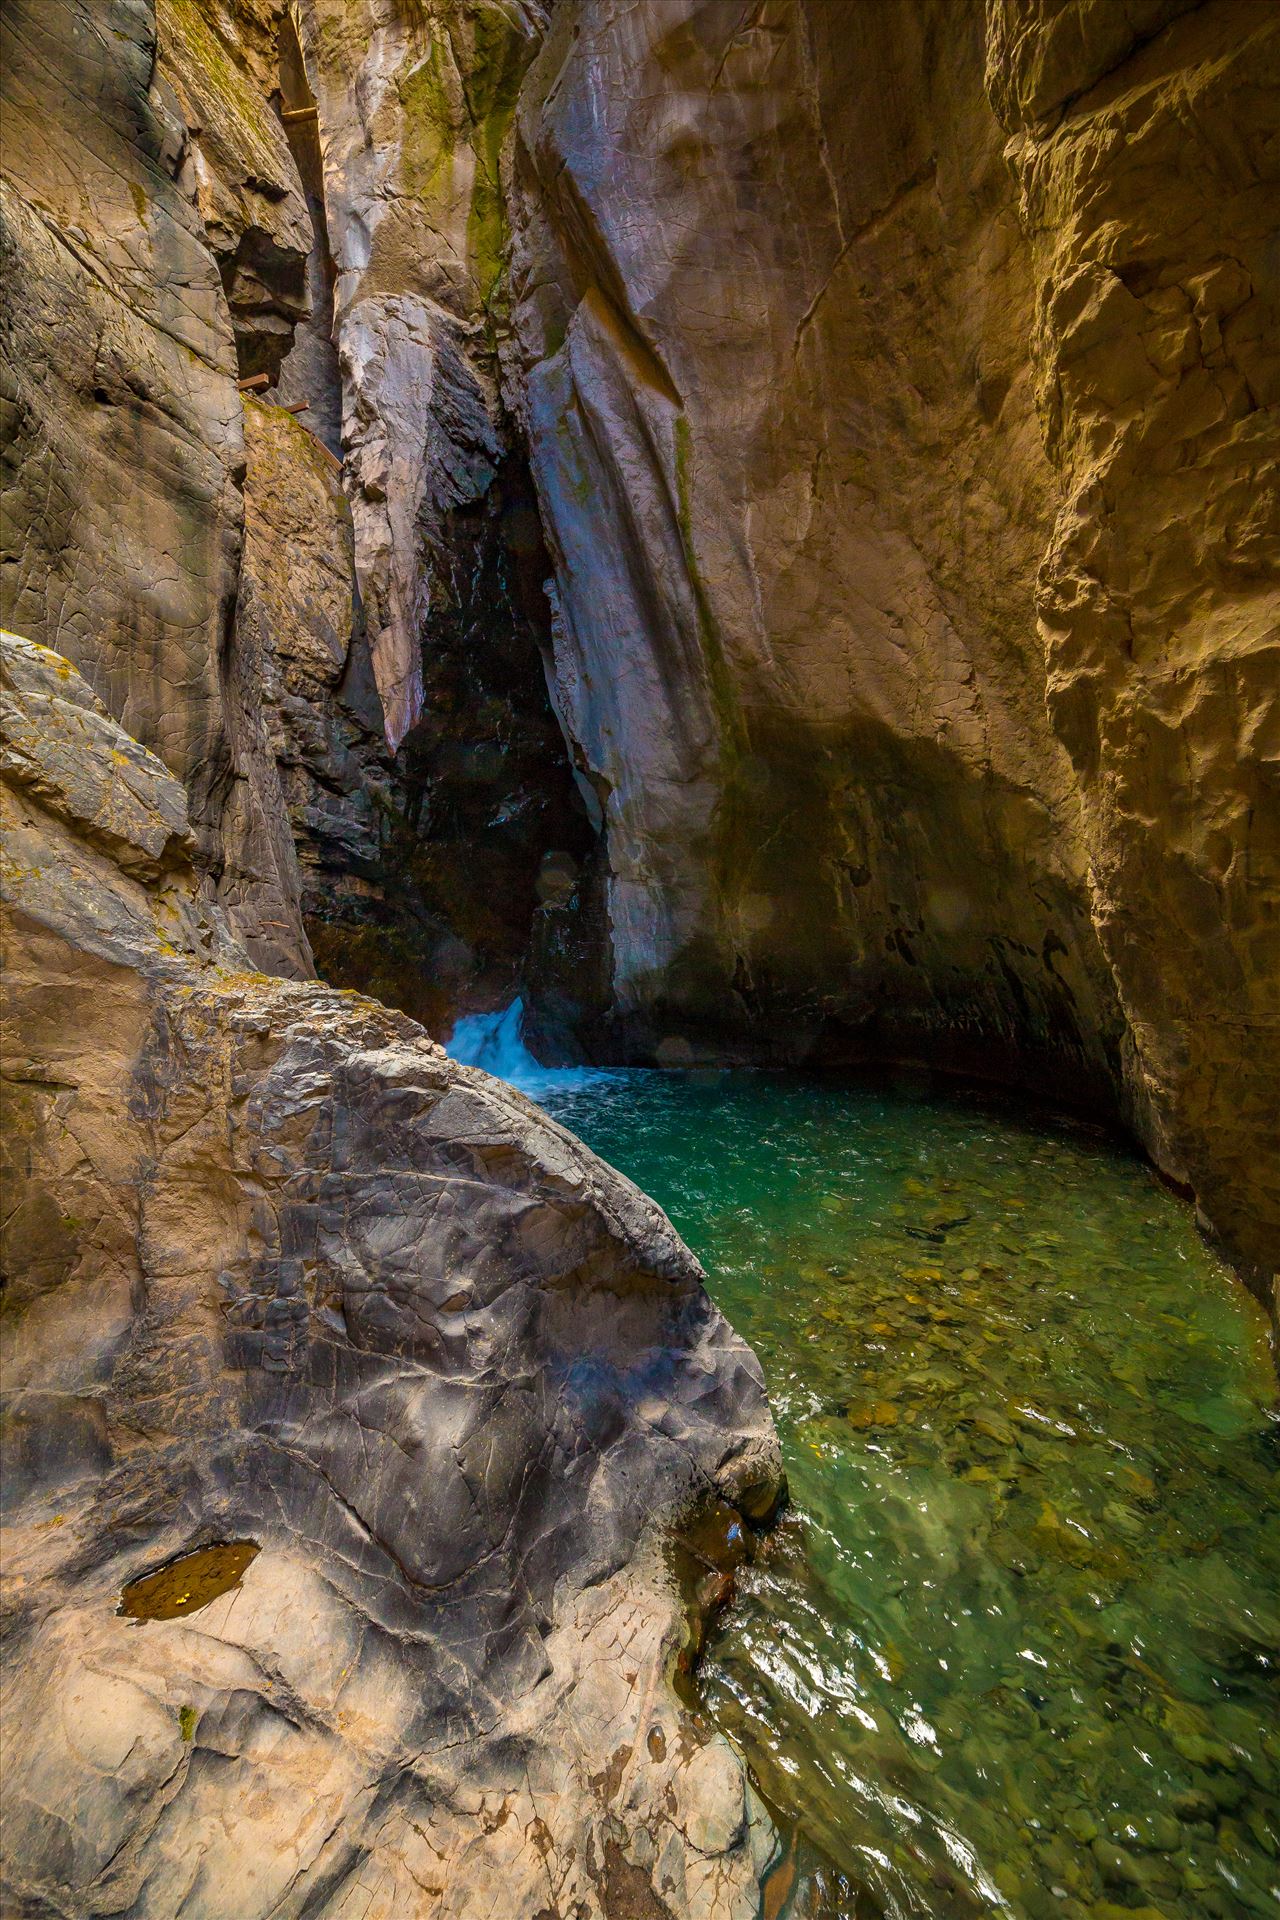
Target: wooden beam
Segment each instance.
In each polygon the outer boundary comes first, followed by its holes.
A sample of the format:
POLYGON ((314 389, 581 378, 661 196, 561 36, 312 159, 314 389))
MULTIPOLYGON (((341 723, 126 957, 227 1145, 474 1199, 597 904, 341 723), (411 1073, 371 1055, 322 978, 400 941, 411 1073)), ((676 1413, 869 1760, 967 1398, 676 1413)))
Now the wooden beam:
POLYGON ((289 413, 296 415, 309 410, 310 403, 304 401, 300 401, 286 405, 281 409, 289 413))
POLYGON ((260 392, 272 385, 270 374, 263 372, 237 382, 237 390, 241 392, 260 392))
POLYGON ((318 120, 318 109, 315 105, 294 109, 281 109, 280 118, 285 125, 293 124, 308 120, 318 120))

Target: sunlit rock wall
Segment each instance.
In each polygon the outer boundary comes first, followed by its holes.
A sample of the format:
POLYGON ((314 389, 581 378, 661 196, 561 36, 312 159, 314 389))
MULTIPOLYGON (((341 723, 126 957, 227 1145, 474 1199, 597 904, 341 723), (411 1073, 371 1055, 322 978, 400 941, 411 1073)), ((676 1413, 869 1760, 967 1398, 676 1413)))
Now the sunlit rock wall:
POLYGON ((556 698, 606 820, 615 1020, 627 1045, 653 1049, 669 1039, 791 1057, 894 1053, 1102 1091, 1113 1083, 1119 1029, 1111 986, 1090 923, 1075 779, 1047 720, 1031 584, 1052 517, 1053 474, 1043 454, 1027 360, 1033 286, 999 128, 984 95, 982 22, 941 6, 856 9, 814 2, 763 7, 585 4, 560 8, 520 99, 515 297, 524 414, 557 570, 556 698))
POLYGON ((610 991, 601 1044, 679 1058, 702 1049, 816 1058, 886 1054, 996 1073, 1118 1106, 1245 1260, 1272 1269, 1280 1228, 1277 1024, 1276 467, 1276 14, 1255 0, 1126 9, 1026 4, 852 8, 838 0, 780 0, 753 10, 684 0, 571 0, 557 9, 516 113, 513 376, 556 564, 556 701, 605 823, 610 991))
POLYGON ((1194 1187, 1210 1220, 1264 1277, 1280 1265, 1280 215, 1280 16, 1271 5, 1226 0, 1200 7, 1158 0, 1137 9, 1003 4, 992 9, 988 86, 1011 136, 1009 154, 1033 265, 1037 301, 1029 345, 1044 438, 1058 477, 1055 514, 1036 590, 1051 717, 1080 779, 1094 917, 1125 1011, 1144 1132, 1161 1165, 1194 1187))

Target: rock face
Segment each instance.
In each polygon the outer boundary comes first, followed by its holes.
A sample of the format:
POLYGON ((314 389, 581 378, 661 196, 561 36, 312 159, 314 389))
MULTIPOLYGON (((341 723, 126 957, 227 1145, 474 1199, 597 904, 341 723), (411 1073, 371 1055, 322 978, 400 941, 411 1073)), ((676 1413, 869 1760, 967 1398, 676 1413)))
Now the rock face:
POLYGON ((214 860, 230 754, 220 674, 239 561, 241 406, 234 389, 235 358, 222 287, 195 206, 177 178, 188 164, 187 136, 172 91, 154 79, 155 25, 146 0, 114 0, 106 11, 76 0, 5 9, 3 146, 5 479, 4 600, 6 620, 39 637, 55 637, 115 715, 187 784, 205 858, 214 860))
MULTIPOLYGON (((448 177, 480 152, 449 229, 434 162, 422 173, 420 144, 383 172, 388 228, 365 260, 360 235, 384 224, 366 204, 365 137, 395 143, 424 40, 423 23, 388 40, 372 30, 367 79, 342 109, 354 41, 339 17, 303 23, 326 108, 329 173, 296 17, 274 0, 239 0, 214 8, 165 0, 154 23, 147 7, 113 0, 100 47, 89 12, 73 0, 54 15, 16 7, 5 16, 7 318, 0 356, 11 411, 5 445, 4 616, 74 657, 110 708, 188 784, 204 882, 256 964, 299 978, 313 975, 313 939, 334 982, 372 986, 395 1003, 445 1026, 460 1003, 500 1004, 516 992, 550 854, 571 871, 592 840, 543 680, 546 562, 522 464, 505 437, 484 300, 495 286, 498 209, 487 96, 475 95, 475 126, 456 75, 433 138, 451 142, 448 177), (484 268, 465 269, 471 203, 486 208, 484 268), (236 377, 274 381, 262 401, 235 394, 236 377), (292 423, 275 403, 306 404, 305 424, 292 423), (429 267, 443 247, 455 264, 448 274, 429 267), (413 719, 403 755, 389 750, 413 719), (50 74, 64 77, 49 112, 50 74), (405 279, 415 246, 424 268, 405 279)), ((480 25, 476 46, 495 46, 499 78, 510 58, 480 25)))
MULTIPOLYGON (((197 163, 174 89, 156 64, 155 24, 149 5, 113 0, 106 9, 60 0, 54 7, 11 7, 5 13, 3 147, 4 326, 0 331, 0 372, 6 404, 3 564, 4 618, 71 657, 109 709, 186 784, 204 884, 250 923, 245 929, 264 962, 304 977, 313 970, 299 914, 297 865, 256 694, 257 669, 235 646, 243 522, 244 431, 231 312, 195 200, 215 193, 207 162, 197 163)), ((177 9, 196 36, 176 53, 175 77, 199 75, 210 28, 197 9, 177 9)), ((254 95, 246 85, 236 97, 240 143, 254 95)), ((225 47, 216 60, 215 79, 230 69, 225 47)), ((242 304, 240 334, 255 325, 242 304)), ((211 151, 234 154, 230 135, 211 151)), ((266 329, 278 348, 277 314, 266 329)))
POLYGON ((1275 1279, 1280 1235, 1280 311, 1276 242, 1280 163, 1274 104, 1280 81, 1280 19, 1269 5, 1152 0, 1120 22, 1111 7, 994 6, 987 79, 1007 130, 1037 292, 1030 347, 1041 423, 1060 484, 1036 594, 1051 716, 1079 777, 1094 918, 1125 1015, 1143 1131, 1160 1165, 1194 1188, 1207 1215, 1239 1256, 1275 1279))
POLYGON ((311 310, 307 265, 314 241, 311 213, 283 123, 267 106, 279 76, 278 40, 283 4, 209 6, 197 0, 156 0, 160 72, 172 86, 190 135, 197 208, 221 275, 232 317, 240 375, 277 375, 298 323, 311 310))
MULTIPOLYGON (((248 816, 236 838, 247 841, 254 815, 271 820, 284 844, 278 863, 289 868, 286 886, 224 883, 220 896, 235 934, 261 967, 290 975, 310 971, 309 927, 340 911, 347 898, 376 889, 382 861, 384 816, 392 809, 391 776, 355 588, 353 530, 338 463, 313 433, 284 410, 248 398, 245 405, 244 546, 236 609, 235 654, 240 666, 240 732, 255 751, 228 811, 248 816), (288 901, 284 925, 273 925, 272 900, 288 901), (270 813, 259 805, 264 789, 276 795, 270 813)), ((269 856, 255 870, 274 872, 269 856)))
POLYGON ((522 72, 534 50, 540 10, 496 0, 420 6, 397 0, 305 0, 298 13, 300 49, 321 126, 327 230, 334 265, 334 335, 342 371, 342 435, 356 527, 357 560, 374 664, 393 749, 423 713, 423 630, 449 574, 442 525, 453 510, 484 498, 494 478, 504 438, 494 374, 491 303, 500 288, 505 230, 499 163, 522 72))
POLYGON ((525 425, 556 573, 556 703, 605 822, 606 990, 577 1009, 602 1051, 912 1058, 1012 1077, 1119 1108, 1246 1263, 1273 1271, 1280 1232, 1277 1008, 1277 472, 1274 93, 1278 21, 1262 0, 1115 8, 994 0, 988 16, 940 5, 851 10, 839 0, 786 0, 757 11, 663 1, 569 0, 557 9, 517 105, 511 387, 525 425))
POLYGON ((1041 448, 1026 357, 1033 291, 997 126, 984 93, 981 24, 945 8, 883 8, 852 23, 844 6, 780 5, 744 28, 730 10, 592 5, 561 9, 521 97, 516 311, 528 432, 557 572, 558 703, 602 804, 607 831, 613 1015, 628 1049, 675 1035, 776 1057, 902 1054, 1108 1087, 1120 1034, 1111 985, 1091 926, 1073 773, 1047 722, 1030 589, 1051 510, 1052 475, 1041 448))
POLYGON ((757 1365, 706 1298, 697 1266, 655 1206, 510 1089, 450 1062, 414 1023, 366 999, 253 973, 197 885, 183 788, 122 731, 64 659, 5 637, 6 1144, 9 1149, 6 1338, 6 1911, 234 1915, 349 1913, 462 1915, 499 1898, 511 1912, 754 1914, 773 1835, 728 1748, 695 1736, 668 1685, 683 1615, 660 1549, 681 1510, 710 1497, 761 1515, 778 1487, 777 1453, 757 1365), (116 1611, 121 1588, 184 1552, 223 1541, 257 1546, 240 1584, 195 1612, 137 1622, 116 1611))

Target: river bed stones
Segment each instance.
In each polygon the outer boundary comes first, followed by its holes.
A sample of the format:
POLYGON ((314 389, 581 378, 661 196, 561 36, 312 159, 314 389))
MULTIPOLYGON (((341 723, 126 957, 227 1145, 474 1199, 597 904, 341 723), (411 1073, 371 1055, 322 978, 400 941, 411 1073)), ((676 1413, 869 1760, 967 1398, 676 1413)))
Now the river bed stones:
POLYGON ((1144 1905, 1168 1920, 1201 1920, 1210 1890, 1227 1887, 1220 1913, 1265 1912, 1273 1876, 1280 1747, 1270 1729, 1280 1567, 1274 1400, 1261 1317, 1199 1242, 1190 1219, 1141 1165, 1091 1130, 1028 1122, 999 1103, 901 1099, 860 1083, 726 1074, 714 1088, 662 1076, 564 1094, 554 1109, 665 1200, 710 1262, 723 1299, 762 1355, 780 1419, 795 1509, 772 1543, 736 1574, 737 1605, 716 1623, 704 1661, 703 1702, 742 1742, 765 1788, 849 1885, 907 1910, 932 1911, 945 1874, 947 1912, 982 1912, 1002 1897, 1033 1920, 1144 1905), (924 1261, 909 1225, 969 1215, 924 1261))

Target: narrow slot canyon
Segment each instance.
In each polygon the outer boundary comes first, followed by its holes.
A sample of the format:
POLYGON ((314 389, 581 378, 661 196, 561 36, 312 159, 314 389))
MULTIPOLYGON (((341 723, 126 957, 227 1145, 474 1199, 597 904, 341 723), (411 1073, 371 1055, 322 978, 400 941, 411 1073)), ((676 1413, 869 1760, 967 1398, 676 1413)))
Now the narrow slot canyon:
POLYGON ((1280 1910, 1280 1402, 1280 266, 1280 21, 1265 0, 984 0, 8 0, 0 62, 0 583, 4 920, 0 1908, 25 1920, 481 1920, 1265 1920, 1280 1910))

